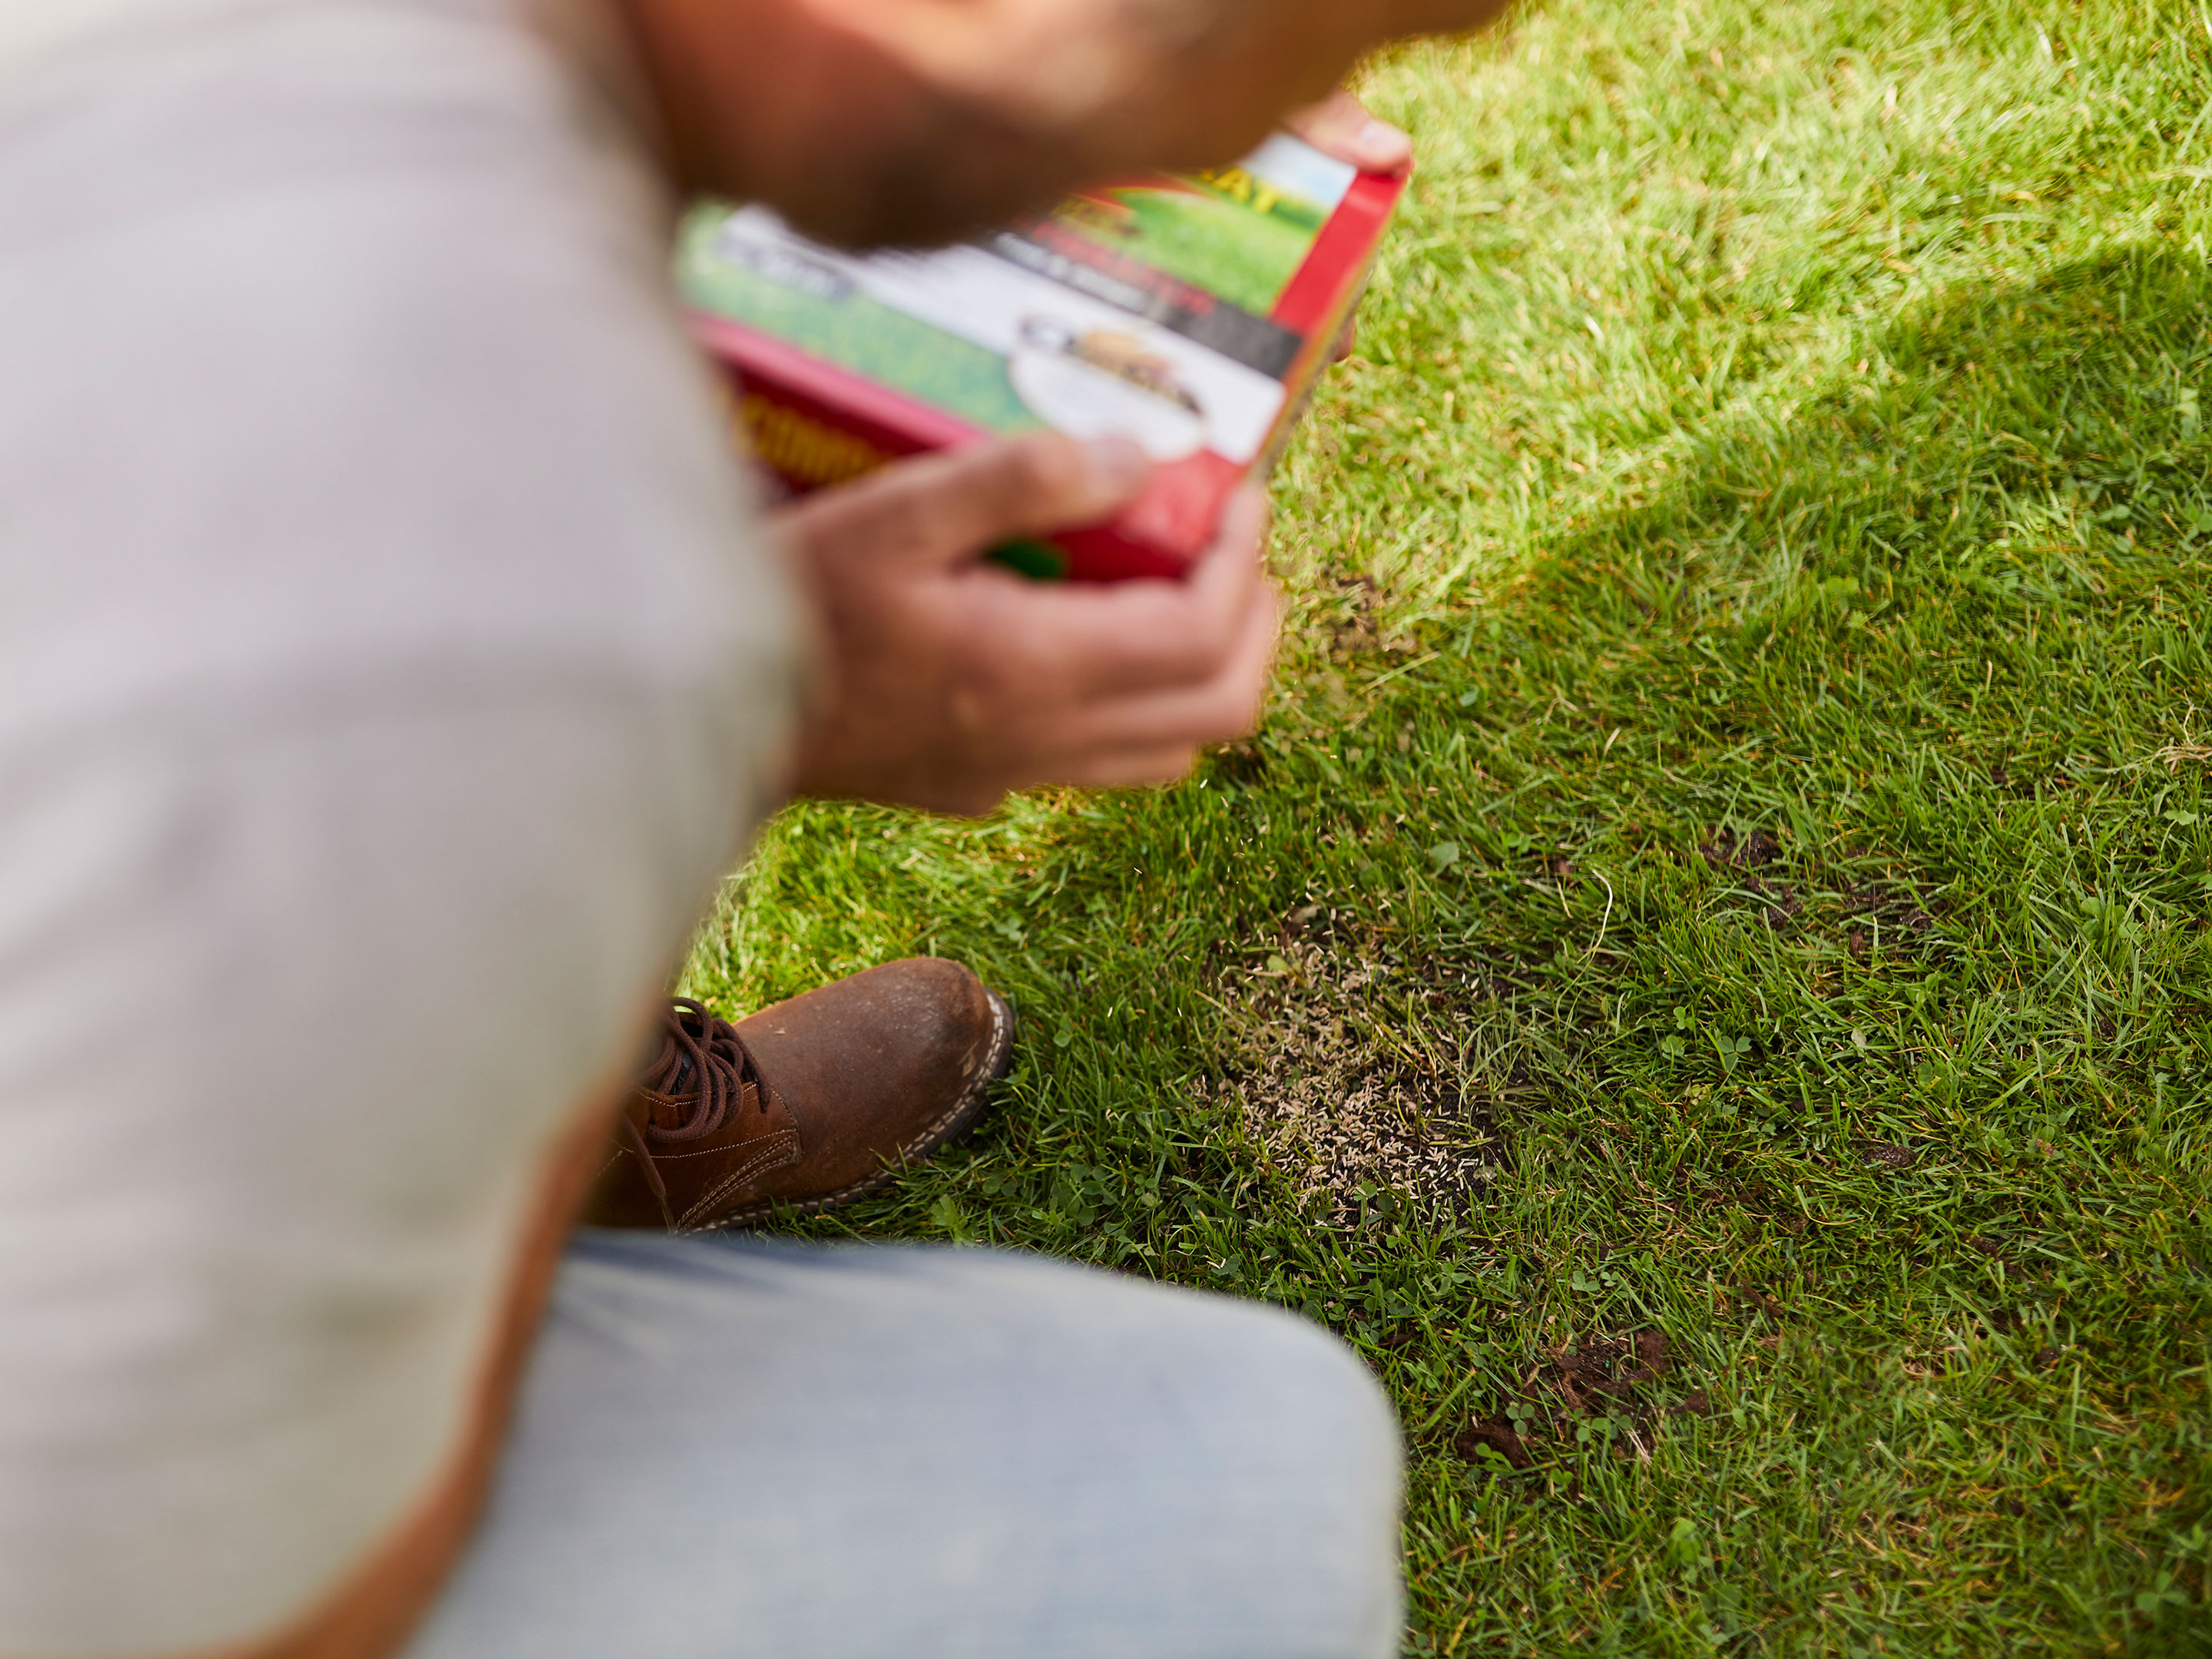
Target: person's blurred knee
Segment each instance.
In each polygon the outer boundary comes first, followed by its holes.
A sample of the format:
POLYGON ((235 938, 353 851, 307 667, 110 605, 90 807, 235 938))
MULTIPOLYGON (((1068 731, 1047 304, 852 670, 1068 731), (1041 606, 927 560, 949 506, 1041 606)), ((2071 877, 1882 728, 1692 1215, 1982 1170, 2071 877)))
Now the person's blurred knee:
POLYGON ((1149 1523, 1179 1540, 1183 1571, 1206 1582, 1207 1593, 1190 1599, 1222 1623, 1223 1652, 1355 1659, 1396 1653, 1402 1630, 1402 1583, 1399 1561, 1403 1451, 1395 1413, 1376 1381, 1341 1341, 1312 1322, 1261 1304, 1155 1291, 1151 1326, 1131 1328, 1121 1358, 1127 1425, 1149 1421, 1149 1523))
POLYGON ((1403 1626, 1400 1528, 1403 1472, 1402 1443, 1396 1417, 1379 1382, 1343 1342, 1317 1325, 1291 1315, 1254 1307, 1243 1361, 1254 1382, 1263 1376, 1271 1386, 1234 1388, 1224 1397, 1224 1409, 1249 1415, 1253 1430, 1273 1442, 1286 1466, 1280 1476, 1282 1571, 1298 1579, 1309 1619, 1328 1613, 1298 1641, 1297 1650, 1379 1656, 1397 1652, 1403 1626))
MULTIPOLYGON (((589 1564, 607 1539, 645 1536, 679 1512, 693 1570, 729 1587, 728 1600, 702 1601, 702 1652, 896 1652, 920 1659, 1014 1659, 1046 1651, 1073 1659, 1383 1659, 1401 1639, 1400 1436, 1383 1391, 1346 1347, 1320 1328, 1279 1310, 1013 1254, 931 1248, 843 1248, 587 1234, 575 1244, 506 1485, 507 1537, 479 1570, 574 1602, 563 1628, 613 1632, 633 1613, 602 1596, 589 1564), (538 1519, 586 1487, 595 1492, 594 1530, 559 1540, 560 1562, 549 1568, 538 1519), (643 1386, 656 1408, 643 1425, 627 1407, 643 1386), (732 1500, 747 1491, 780 1493, 776 1507, 732 1500)), ((413 1658, 470 1650, 456 1640, 413 1658)))

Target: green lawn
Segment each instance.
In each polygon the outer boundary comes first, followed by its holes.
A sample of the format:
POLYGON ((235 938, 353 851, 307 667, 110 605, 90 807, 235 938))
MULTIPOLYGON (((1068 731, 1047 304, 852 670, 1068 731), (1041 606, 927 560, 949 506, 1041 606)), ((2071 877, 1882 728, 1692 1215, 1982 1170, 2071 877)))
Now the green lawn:
POLYGON ((1398 1398, 1411 1448, 1411 1653, 2174 1654, 2210 1650, 2212 1280, 2204 1195, 2212 1171, 2212 12, 2094 0, 2054 10, 1717 0, 1702 8, 1567 0, 1484 46, 1414 50, 1372 67, 1367 94, 1420 137, 1424 166, 1369 308, 1360 357, 1337 375, 1279 479, 1278 556, 1296 601, 1279 692, 1263 732, 1172 793, 1027 799, 983 824, 820 806, 787 814, 702 940, 690 982, 731 1012, 907 951, 965 957, 1018 1000, 1026 1039, 1003 1109, 976 1138, 848 1221, 852 1232, 1010 1243, 1303 1307, 1353 1341, 1398 1398))

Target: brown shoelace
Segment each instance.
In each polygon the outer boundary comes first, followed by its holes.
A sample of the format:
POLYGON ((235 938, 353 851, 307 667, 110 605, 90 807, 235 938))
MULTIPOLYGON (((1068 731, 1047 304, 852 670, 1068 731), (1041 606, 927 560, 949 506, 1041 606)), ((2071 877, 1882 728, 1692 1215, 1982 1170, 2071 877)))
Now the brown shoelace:
POLYGON ((670 1231, 678 1226, 653 1154, 653 1146, 673 1147, 713 1136, 750 1099, 763 1115, 768 1111, 768 1091, 757 1061, 731 1023, 715 1017, 701 1003, 690 998, 673 998, 663 1013, 662 1042, 656 1058, 641 1072, 635 1084, 635 1094, 647 1103, 642 1127, 638 1116, 626 1112, 623 1121, 670 1231))

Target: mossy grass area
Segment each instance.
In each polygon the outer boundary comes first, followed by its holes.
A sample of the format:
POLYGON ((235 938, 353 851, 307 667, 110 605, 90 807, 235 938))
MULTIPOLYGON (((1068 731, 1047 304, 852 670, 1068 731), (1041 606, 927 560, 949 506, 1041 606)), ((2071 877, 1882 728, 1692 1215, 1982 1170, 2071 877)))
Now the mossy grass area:
POLYGON ((1026 798, 983 823, 813 805, 784 817, 700 944, 689 983, 730 1012, 911 951, 965 957, 1018 1002, 1020 1067, 988 1127, 881 1200, 807 1232, 1009 1245, 1301 1308, 1346 1335, 1393 1392, 1408 1432, 1411 1654, 2183 1654, 2211 1649, 2212 1356, 2212 15, 2191 4, 1556 3, 1481 44, 1414 48, 1370 66, 1364 93, 1419 137, 1423 167, 1367 309, 1359 356, 1334 377, 1279 482, 1277 556, 1294 605, 1278 695, 1262 732, 1168 793, 1026 798))

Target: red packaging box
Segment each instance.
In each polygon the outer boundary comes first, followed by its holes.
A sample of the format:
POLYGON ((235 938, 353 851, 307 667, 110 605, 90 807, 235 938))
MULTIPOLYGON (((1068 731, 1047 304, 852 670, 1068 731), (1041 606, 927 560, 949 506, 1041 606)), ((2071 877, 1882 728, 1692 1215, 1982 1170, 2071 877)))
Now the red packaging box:
POLYGON ((1036 429, 1133 438, 1157 463, 1149 487, 1115 520, 999 550, 1030 575, 1088 580, 1178 576, 1210 542, 1230 490, 1271 467, 1359 296, 1404 180, 1355 170, 1283 135, 1234 167, 1105 187, 975 241, 932 252, 848 255, 805 240, 765 209, 703 206, 688 218, 678 242, 678 277, 701 342, 729 369, 743 441, 786 489, 799 493, 848 480, 893 458, 1036 429))

